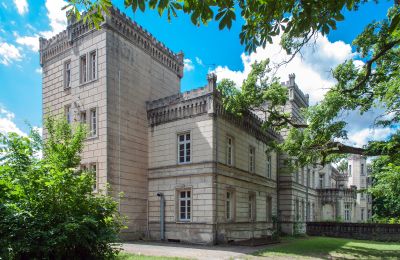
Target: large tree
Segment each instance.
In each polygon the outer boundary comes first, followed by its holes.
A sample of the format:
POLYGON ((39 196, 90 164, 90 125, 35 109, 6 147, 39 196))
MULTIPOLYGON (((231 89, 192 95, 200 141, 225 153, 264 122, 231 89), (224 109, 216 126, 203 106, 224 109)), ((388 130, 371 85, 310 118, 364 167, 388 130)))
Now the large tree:
MULTIPOLYGON (((262 111, 269 115, 264 127, 271 127, 279 130, 286 128, 290 129, 288 138, 280 147, 290 155, 298 158, 300 164, 326 163, 338 157, 349 154, 358 154, 370 156, 382 156, 372 169, 378 185, 381 171, 387 173, 383 179, 399 178, 399 160, 392 155, 400 152, 400 131, 395 132, 384 141, 372 141, 364 148, 347 146, 345 141, 347 137, 346 127, 347 123, 338 116, 347 111, 357 111, 362 114, 379 106, 385 112, 375 121, 375 125, 398 129, 400 118, 400 71, 399 67, 400 55, 400 0, 393 0, 393 6, 388 9, 386 18, 366 24, 362 33, 355 38, 352 45, 360 55, 356 58, 363 61, 362 66, 356 66, 354 59, 349 59, 332 70, 333 76, 338 83, 325 94, 324 100, 304 111, 304 121, 300 122, 278 109, 286 100, 285 90, 271 74, 266 61, 254 65, 252 72, 244 82, 240 90, 236 89, 232 81, 225 80, 221 82, 220 89, 225 95, 225 107, 232 112, 240 114, 247 110, 262 111)), ((198 26, 214 20, 218 22, 220 29, 230 28, 239 13, 244 22, 239 37, 247 52, 255 51, 258 46, 265 47, 276 36, 281 35, 281 47, 293 57, 300 52, 302 47, 319 35, 326 35, 332 30, 336 30, 337 23, 345 19, 345 10, 355 11, 368 0, 292 0, 288 1, 274 0, 206 0, 202 1, 188 0, 125 0, 125 7, 143 11, 147 8, 157 10, 160 15, 167 14, 168 20, 182 12, 191 17, 192 23, 198 26)), ((98 25, 102 19, 101 11, 107 12, 111 0, 69 0, 69 4, 66 8, 78 15, 78 7, 82 7, 91 13, 86 18, 98 25)), ((400 196, 400 192, 391 186, 386 186, 396 196, 400 196)), ((373 193, 376 198, 383 195, 375 189, 373 193)))

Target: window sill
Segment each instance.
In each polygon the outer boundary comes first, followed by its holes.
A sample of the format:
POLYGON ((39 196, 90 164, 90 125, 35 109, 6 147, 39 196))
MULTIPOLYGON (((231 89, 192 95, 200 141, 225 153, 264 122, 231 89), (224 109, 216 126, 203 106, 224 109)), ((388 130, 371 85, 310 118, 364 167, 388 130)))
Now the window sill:
POLYGON ((80 87, 84 87, 84 86, 94 82, 99 80, 98 79, 98 78, 90 80, 89 80, 85 82, 80 83, 79 86, 80 87))
POLYGON ((180 221, 176 221, 176 224, 185 224, 192 223, 192 221, 190 220, 178 220, 180 221))
POLYGON ((91 136, 86 138, 85 141, 89 141, 93 140, 98 139, 98 135, 94 135, 96 136, 91 136))

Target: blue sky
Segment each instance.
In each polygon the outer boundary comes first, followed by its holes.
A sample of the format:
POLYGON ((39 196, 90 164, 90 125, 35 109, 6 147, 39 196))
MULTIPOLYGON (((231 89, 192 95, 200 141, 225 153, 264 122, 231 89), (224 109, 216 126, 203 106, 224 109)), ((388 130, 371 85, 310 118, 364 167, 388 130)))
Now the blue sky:
MULTIPOLYGON (((10 129, 19 129, 27 133, 26 121, 35 126, 41 126, 41 74, 37 49, 38 44, 37 39, 39 35, 50 37, 63 28, 65 21, 65 17, 60 9, 63 4, 62 0, 0 0, 0 131, 10 129)), ((240 84, 241 80, 247 75, 249 66, 253 61, 269 57, 278 60, 286 56, 281 53, 277 54, 279 47, 277 43, 251 54, 244 54, 244 47, 240 45, 239 34, 243 21, 239 20, 234 24, 231 30, 218 31, 218 23, 212 22, 206 26, 197 27, 191 24, 189 17, 181 13, 177 18, 168 23, 165 17, 160 18, 155 11, 138 12, 134 15, 131 10, 125 10, 122 0, 114 0, 114 4, 130 16, 175 52, 182 50, 185 54, 186 64, 185 74, 182 83, 182 90, 189 90, 206 84, 206 74, 211 70, 215 70, 219 78, 230 77, 240 84)), ((361 6, 358 12, 344 14, 346 19, 338 25, 338 30, 330 33, 327 38, 319 37, 315 47, 304 51, 303 59, 299 58, 291 65, 282 69, 279 75, 286 81, 287 74, 293 72, 297 74, 296 81, 303 90, 311 93, 311 102, 315 102, 321 99, 325 89, 334 84, 329 74, 329 69, 355 54, 350 44, 356 35, 361 32, 365 24, 375 19, 379 20, 385 17, 388 7, 392 5, 393 0, 378 3, 369 3, 361 6), (313 78, 312 82, 306 79, 313 78)), ((369 123, 361 118, 357 117, 358 123, 350 129, 355 134, 369 127, 369 123)))

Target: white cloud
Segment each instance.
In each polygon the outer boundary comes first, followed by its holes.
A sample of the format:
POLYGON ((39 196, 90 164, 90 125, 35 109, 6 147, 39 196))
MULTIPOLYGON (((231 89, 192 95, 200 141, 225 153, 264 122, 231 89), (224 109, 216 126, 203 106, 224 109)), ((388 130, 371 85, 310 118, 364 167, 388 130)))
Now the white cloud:
POLYGON ((2 133, 4 134, 13 132, 18 134, 22 136, 28 136, 20 129, 19 129, 13 121, 15 117, 14 113, 13 113, 9 111, 4 108, 0 107, 0 133, 2 133))
MULTIPOLYGON (((281 81, 287 81, 289 73, 296 73, 296 82, 303 92, 310 94, 310 103, 313 104, 323 99, 324 93, 336 83, 331 75, 331 69, 348 59, 352 58, 355 54, 353 53, 350 45, 341 41, 331 42, 325 36, 319 36, 316 40, 315 44, 309 44, 302 49, 301 55, 297 55, 291 62, 285 65, 281 66, 276 75, 281 78, 281 81)), ((289 59, 289 57, 279 44, 281 38, 275 37, 273 43, 264 48, 260 47, 254 52, 248 55, 244 53, 241 56, 244 69, 239 71, 230 70, 228 66, 217 66, 214 71, 217 75, 219 80, 226 78, 233 80, 239 87, 251 70, 251 65, 256 61, 260 61, 269 58, 272 66, 289 59)))
POLYGON ((22 36, 17 36, 16 41, 18 44, 23 45, 28 47, 33 51, 38 52, 39 50, 39 36, 35 35, 37 36, 26 36, 20 37, 22 36))
POLYGON ((373 128, 375 129, 368 128, 364 128, 363 130, 350 132, 348 135, 348 139, 346 143, 353 145, 357 147, 362 147, 362 146, 367 144, 368 142, 372 140, 376 141, 380 141, 384 140, 389 137, 389 135, 394 133, 395 131, 394 129, 388 128, 373 128))
POLYGON ((54 36, 60 32, 66 29, 67 24, 67 20, 65 12, 66 11, 61 9, 68 3, 62 0, 61 0, 46 0, 45 5, 46 8, 51 30, 46 31, 42 31, 38 33, 31 36, 19 36, 18 34, 14 35, 16 38, 16 42, 21 45, 29 47, 33 51, 37 52, 39 49, 39 37, 43 37, 48 39, 54 36))
POLYGON ((188 72, 194 70, 194 66, 192 60, 186 58, 185 60, 184 58, 184 70, 188 72))
POLYGON ((22 15, 23 15, 28 12, 28 5, 27 0, 13 0, 19 14, 22 15))
POLYGON ((199 57, 195 57, 196 63, 202 66, 204 66, 203 62, 199 57))
POLYGON ((36 73, 41 74, 42 74, 42 68, 37 68, 35 71, 36 73))
POLYGON ((14 45, 3 42, 0 42, 0 63, 6 65, 6 66, 13 62, 13 61, 17 61, 21 60, 22 56, 18 48, 17 49, 14 45))

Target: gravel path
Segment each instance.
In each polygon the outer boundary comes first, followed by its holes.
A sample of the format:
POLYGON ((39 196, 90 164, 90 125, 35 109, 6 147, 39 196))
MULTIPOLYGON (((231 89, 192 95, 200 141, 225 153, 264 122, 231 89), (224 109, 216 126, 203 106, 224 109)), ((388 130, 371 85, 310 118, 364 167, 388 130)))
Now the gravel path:
POLYGON ((123 250, 126 252, 145 255, 152 256, 158 256, 179 257, 202 260, 223 260, 227 259, 231 260, 238 259, 267 259, 265 258, 253 257, 249 254, 268 246, 251 247, 243 246, 209 246, 191 245, 187 245, 172 243, 148 242, 134 242, 132 243, 123 243, 123 250))

